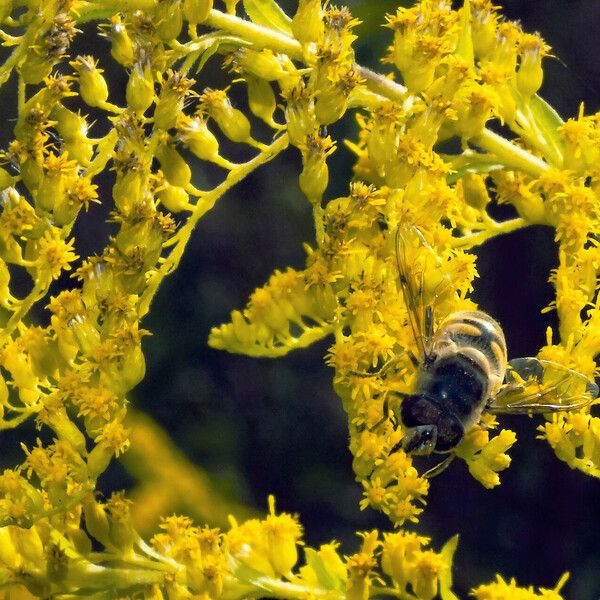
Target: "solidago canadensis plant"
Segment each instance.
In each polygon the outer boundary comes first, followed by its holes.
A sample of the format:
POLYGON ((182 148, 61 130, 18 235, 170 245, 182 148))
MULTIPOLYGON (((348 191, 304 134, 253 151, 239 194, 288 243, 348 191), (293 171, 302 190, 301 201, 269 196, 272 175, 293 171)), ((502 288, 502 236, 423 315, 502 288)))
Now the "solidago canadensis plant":
MULTIPOLYGON (((291 19, 271 0, 172 0, 1 0, 0 14, 3 48, 0 84, 14 83, 14 139, 4 148, 0 173, 0 426, 5 430, 33 420, 41 433, 36 444, 22 445, 23 461, 0 475, 0 597, 11 598, 346 598, 454 599, 451 571, 457 536, 437 551, 410 529, 425 508, 429 482, 400 448, 403 427, 396 416, 401 394, 413 390, 416 369, 407 356, 392 369, 380 370, 391 359, 415 347, 398 279, 394 239, 399 223, 416 226, 427 240, 427 249, 414 247, 413 265, 422 265, 426 291, 450 281, 435 318, 476 306, 469 296, 477 273, 475 255, 468 252, 491 238, 539 223, 553 227, 560 261, 551 274, 559 323, 538 355, 594 378, 600 343, 600 309, 596 295, 600 253, 600 115, 579 114, 565 122, 538 94, 550 49, 539 35, 524 32, 487 0, 473 0, 454 10, 448 0, 426 0, 384 17, 390 36, 384 76, 357 65, 353 51, 358 23, 347 9, 317 0, 302 0, 291 19), (121 491, 104 500, 96 492, 96 481, 113 459, 128 451, 127 395, 145 375, 142 322, 163 279, 176 269, 198 221, 239 181, 283 152, 299 152, 303 160, 298 184, 312 207, 316 236, 306 244, 306 268, 277 271, 226 324, 212 330, 209 342, 214 348, 255 356, 278 357, 328 336, 333 340, 325 361, 334 368, 333 384, 347 414, 354 473, 364 492, 361 507, 382 511, 391 521, 389 532, 361 532, 358 551, 344 556, 335 540, 316 549, 303 546, 299 517, 276 512, 273 497, 266 518, 235 521, 226 532, 194 524, 186 516, 164 516, 158 534, 146 541, 132 528, 132 503, 121 491), (114 234, 99 256, 83 256, 72 230, 80 214, 97 201, 105 205, 114 234), (328 156, 344 150, 355 156, 354 175, 345 197, 328 197, 328 156), (245 86, 250 114, 233 107, 228 88, 212 87, 204 68, 210 59, 231 73, 231 84, 245 86), (110 43, 111 58, 70 53, 71 41, 82 36, 101 36, 110 43), (333 140, 326 128, 350 111, 359 125, 355 139, 333 140), (208 161, 222 169, 222 180, 210 190, 195 187, 193 173, 208 161), (254 158, 236 164, 220 153, 220 141, 251 147, 254 158), (512 204, 516 217, 499 223, 488 214, 489 202, 512 204), (251 130, 258 119, 272 132, 270 139, 256 140, 251 130), (110 83, 118 69, 127 81, 124 95, 110 83), (25 294, 16 293, 14 279, 31 281, 25 294), (34 324, 32 309, 49 316, 43 326, 34 324)), ((600 419, 586 410, 550 414, 537 429, 559 459, 587 475, 600 477, 600 419)), ((516 437, 484 414, 485 423, 472 428, 456 451, 475 479, 488 489, 498 485, 516 437)), ((472 588, 472 596, 481 600, 559 598, 566 574, 553 589, 535 590, 498 575, 495 581, 472 588)))

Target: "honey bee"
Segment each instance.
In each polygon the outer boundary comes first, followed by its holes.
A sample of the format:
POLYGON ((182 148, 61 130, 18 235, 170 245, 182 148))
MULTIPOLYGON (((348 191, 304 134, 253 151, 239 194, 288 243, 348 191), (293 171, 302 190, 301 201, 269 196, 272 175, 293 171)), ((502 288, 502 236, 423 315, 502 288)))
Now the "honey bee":
MULTIPOLYGON (((399 226, 396 237, 396 252, 400 282, 419 357, 412 360, 418 367, 416 390, 402 399, 399 416, 405 430, 401 448, 414 455, 451 454, 470 428, 478 423, 483 412, 523 414, 542 413, 577 409, 590 404, 598 395, 598 386, 581 373, 550 361, 530 357, 508 360, 505 336, 499 323, 481 310, 452 312, 434 332, 434 309, 453 293, 450 281, 443 278, 434 290, 425 291, 424 274, 428 268, 441 270, 439 261, 419 230, 413 227, 399 226)), ((453 457, 452 455, 425 474, 430 478, 442 471, 453 457)))

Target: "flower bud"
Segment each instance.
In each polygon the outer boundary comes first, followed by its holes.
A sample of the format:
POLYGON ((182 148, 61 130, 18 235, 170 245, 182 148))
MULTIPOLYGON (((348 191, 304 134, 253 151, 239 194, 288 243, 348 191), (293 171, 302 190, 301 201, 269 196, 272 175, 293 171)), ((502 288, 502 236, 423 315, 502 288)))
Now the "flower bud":
POLYGON ((21 179, 30 192, 30 193, 34 194, 37 190, 44 176, 44 171, 42 165, 37 160, 32 157, 27 157, 25 161, 20 166, 20 173, 21 179))
POLYGON ((25 561, 29 562, 35 565, 44 564, 46 558, 42 541, 36 528, 32 527, 28 529, 17 527, 9 526, 11 535, 12 541, 17 551, 25 561))
POLYGON ((240 143, 247 141, 250 137, 250 123, 246 116, 240 111, 234 108, 226 94, 226 90, 220 90, 206 89, 201 97, 200 110, 205 111, 209 116, 213 118, 225 136, 232 141, 240 143))
POLYGON ((297 147, 301 147, 306 141, 307 137, 312 135, 318 130, 319 124, 315 116, 312 98, 311 94, 304 88, 298 86, 289 91, 285 110, 285 114, 288 130, 288 134, 291 144, 297 147))
POLYGON ((35 201, 36 207, 49 212, 53 210, 55 203, 61 201, 64 197, 65 192, 64 177, 62 173, 58 172, 52 172, 45 175, 41 183, 35 196, 35 201))
POLYGON ((146 367, 145 358, 140 345, 135 345, 125 350, 121 358, 120 381, 121 386, 119 390, 124 394, 133 389, 136 385, 142 381, 146 373, 146 367))
POLYGON ((547 55, 549 48, 538 35, 531 34, 523 35, 520 45, 521 54, 520 57, 520 65, 516 75, 516 80, 517 88, 525 98, 530 98, 538 91, 542 84, 543 78, 542 59, 547 55))
POLYGON ((305 44, 313 42, 317 43, 323 38, 324 34, 323 10, 322 9, 321 0, 300 0, 297 11, 292 19, 291 26, 293 35, 300 43, 305 44))
POLYGON ((135 112, 141 115, 147 110, 154 100, 154 83, 150 67, 146 65, 143 69, 139 62, 134 65, 129 78, 126 89, 126 98, 129 108, 135 112))
POLYGON ((273 114, 276 108, 276 101, 274 92, 269 82, 259 78, 248 75, 246 79, 248 94, 248 101, 251 112, 257 117, 261 119, 271 126, 276 128, 277 124, 273 120, 273 114))
POLYGON ((122 22, 120 15, 116 15, 111 18, 111 25, 108 37, 111 42, 111 55, 121 66, 129 67, 134 63, 134 55, 133 44, 125 26, 122 22))
POLYGON ((85 103, 92 107, 101 107, 106 103, 108 96, 108 86, 102 74, 103 70, 97 68, 97 61, 91 56, 78 56, 76 60, 70 62, 71 66, 76 70, 79 76, 80 94, 85 103))
POLYGON ((60 103, 55 105, 50 114, 50 118, 55 122, 54 126, 63 140, 74 140, 83 137, 87 138, 88 128, 88 124, 85 117, 68 109, 60 103))
POLYGON ((286 76, 288 74, 284 68, 281 62, 271 49, 264 49, 259 51, 244 47, 242 47, 232 55, 231 60, 237 70, 241 70, 245 75, 246 73, 267 81, 274 81, 286 76))
POLYGON ((319 204, 328 184, 328 167, 325 159, 335 150, 334 144, 330 137, 322 138, 316 135, 310 137, 307 143, 301 149, 303 157, 303 169, 299 177, 299 182, 301 190, 312 204, 319 204))
POLYGON ((183 15, 188 22, 193 25, 204 22, 208 16, 213 7, 213 0, 183 0, 183 15))
POLYGON ((115 205, 120 212, 125 215, 130 214, 131 210, 141 201, 143 180, 141 172, 136 168, 131 170, 117 173, 117 177, 114 185, 112 189, 112 195, 115 205))
POLYGON ((172 185, 167 182, 166 181, 162 190, 158 193, 158 197, 162 205, 168 210, 173 213, 177 213, 187 209, 187 210, 191 210, 192 206, 189 201, 189 196, 184 188, 172 185))
POLYGON ((180 72, 169 69, 166 77, 162 83, 161 90, 154 113, 154 121, 155 127, 165 130, 175 126, 178 118, 181 116, 186 96, 188 96, 190 87, 196 82, 186 77, 180 72))
POLYGON ((18 69, 25 84, 36 85, 42 82, 50 73, 55 62, 55 60, 50 58, 44 53, 38 52, 38 50, 30 48, 26 55, 25 59, 18 69))
POLYGON ((478 174, 472 173, 468 173, 461 179, 463 188, 463 197, 468 205, 478 210, 484 210, 490 200, 484 177, 478 174))
POLYGON ((113 449, 99 442, 88 455, 87 462, 88 468, 88 472, 90 480, 95 481, 107 468, 114 456, 114 452, 113 449))
POLYGON ((180 1, 164 0, 158 4, 155 10, 156 33, 164 43, 175 39, 179 36, 182 28, 183 22, 182 6, 180 1))
POLYGON ((110 547, 109 530, 109 523, 107 513, 104 505, 100 505, 90 494, 82 502, 86 529, 91 536, 106 547, 110 547))
POLYGON ((178 139, 196 156, 202 160, 213 161, 218 160, 219 142, 212 132, 208 129, 206 121, 200 117, 191 118, 187 117, 182 117, 179 121, 178 126, 179 134, 178 139))
POLYGON ((177 186, 185 188, 190 183, 191 177, 191 172, 190 168, 186 162, 171 143, 166 138, 164 143, 158 146, 156 153, 156 157, 159 162, 165 178, 171 185, 177 186))
POLYGON ((327 125, 338 121, 344 114, 347 108, 347 95, 337 86, 331 85, 327 89, 321 90, 315 101, 315 115, 319 123, 323 125, 327 125))

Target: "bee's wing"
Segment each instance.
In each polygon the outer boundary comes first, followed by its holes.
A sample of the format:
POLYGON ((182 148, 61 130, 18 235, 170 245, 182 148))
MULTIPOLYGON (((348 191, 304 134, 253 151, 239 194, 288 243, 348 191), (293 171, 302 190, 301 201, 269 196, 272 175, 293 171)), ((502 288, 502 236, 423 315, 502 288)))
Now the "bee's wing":
POLYGON ((422 360, 428 354, 428 345, 433 333, 433 323, 435 306, 438 299, 445 296, 452 282, 444 276, 434 290, 427 293, 424 279, 426 274, 432 276, 442 271, 441 262, 433 248, 428 244, 420 230, 412 225, 400 224, 396 233, 396 256, 400 283, 414 339, 422 360))
POLYGON ((597 385, 581 373, 554 362, 531 357, 514 359, 509 362, 504 384, 494 398, 490 400, 486 410, 494 414, 505 413, 519 414, 536 413, 546 413, 560 411, 575 410, 587 406, 598 396, 599 390, 597 385))

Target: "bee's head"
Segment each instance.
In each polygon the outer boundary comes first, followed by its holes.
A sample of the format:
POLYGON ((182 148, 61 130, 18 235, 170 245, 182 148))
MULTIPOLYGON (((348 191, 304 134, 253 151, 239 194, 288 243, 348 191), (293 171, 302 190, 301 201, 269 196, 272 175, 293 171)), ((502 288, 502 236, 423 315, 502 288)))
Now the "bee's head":
POLYGON ((462 440, 464 436, 464 426, 451 410, 441 405, 432 398, 424 394, 413 394, 403 400, 401 408, 401 420, 407 430, 402 441, 402 447, 406 452, 419 455, 427 455, 433 452, 440 453, 446 453, 452 451, 462 440))

